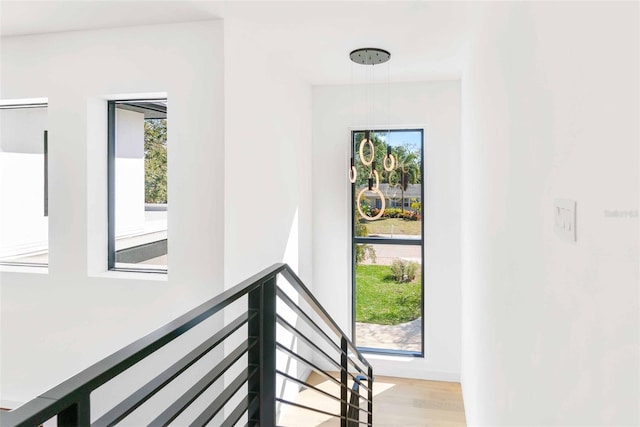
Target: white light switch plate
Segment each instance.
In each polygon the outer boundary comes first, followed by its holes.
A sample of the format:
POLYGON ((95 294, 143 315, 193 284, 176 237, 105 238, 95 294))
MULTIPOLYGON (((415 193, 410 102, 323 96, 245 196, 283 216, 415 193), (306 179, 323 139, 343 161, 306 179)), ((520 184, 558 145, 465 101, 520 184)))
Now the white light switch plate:
POLYGON ((576 201, 561 199, 556 199, 554 209, 555 233, 561 238, 568 241, 575 242, 577 237, 576 232, 576 201))

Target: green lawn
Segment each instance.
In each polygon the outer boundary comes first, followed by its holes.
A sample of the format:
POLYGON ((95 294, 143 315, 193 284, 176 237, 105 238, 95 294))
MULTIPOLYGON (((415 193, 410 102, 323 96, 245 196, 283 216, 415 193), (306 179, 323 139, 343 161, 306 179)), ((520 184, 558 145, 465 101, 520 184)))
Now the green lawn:
POLYGON ((393 235, 420 235, 421 231, 422 221, 414 221, 397 218, 384 218, 374 221, 363 221, 367 228, 369 235, 374 234, 392 234, 392 230, 391 226, 393 225, 393 235))
POLYGON ((421 274, 411 283, 398 283, 394 281, 390 266, 380 265, 357 265, 356 270, 356 321, 359 322, 389 325, 394 325, 407 322, 420 317, 421 313, 420 305, 421 301, 421 274))

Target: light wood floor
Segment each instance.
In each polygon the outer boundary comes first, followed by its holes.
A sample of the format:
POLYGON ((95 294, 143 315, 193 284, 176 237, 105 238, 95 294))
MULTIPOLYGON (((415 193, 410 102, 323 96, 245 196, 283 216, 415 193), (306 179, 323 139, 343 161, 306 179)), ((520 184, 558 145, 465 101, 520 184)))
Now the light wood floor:
MULTIPOLYGON (((461 390, 459 383, 405 379, 390 377, 376 376, 374 383, 374 400, 373 423, 375 427, 459 427, 466 426, 464 409, 461 390)), ((317 427, 340 426, 339 420, 326 415, 316 413, 302 409, 283 405, 278 425, 289 427, 317 427)), ((339 403, 334 401, 311 389, 302 390, 295 402, 334 413, 339 413, 339 403)), ((337 392, 338 386, 329 380, 314 373, 310 377, 307 382, 333 394, 337 392)), ((366 414, 361 414, 361 420, 366 420, 366 414)))

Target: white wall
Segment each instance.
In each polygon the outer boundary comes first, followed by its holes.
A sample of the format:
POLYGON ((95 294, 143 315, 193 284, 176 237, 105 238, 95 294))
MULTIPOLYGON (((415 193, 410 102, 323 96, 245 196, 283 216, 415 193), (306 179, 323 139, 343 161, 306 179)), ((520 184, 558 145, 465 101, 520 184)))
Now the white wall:
POLYGON ((470 425, 504 426, 527 425, 588 425, 629 426, 639 424, 639 344, 638 159, 639 40, 637 3, 553 3, 486 4, 475 18, 475 28, 470 38, 469 63, 463 78, 462 218, 463 222, 463 388, 467 420, 470 425), (553 203, 556 198, 577 200, 577 243, 560 240, 554 233, 553 203), (606 210, 636 212, 635 217, 607 217, 606 210))
MULTIPOLYGON (((461 322, 460 251, 460 81, 441 81, 391 84, 388 98, 384 85, 376 88, 376 109, 369 118, 369 122, 383 126, 425 127, 425 257, 425 358, 388 358, 368 356, 377 374, 448 380, 458 380, 460 372, 461 322)), ((361 93, 363 89, 347 86, 315 86, 313 93, 313 271, 314 293, 345 332, 351 335, 351 222, 350 185, 347 175, 350 153, 350 127, 365 125, 370 105, 361 93)))
MULTIPOLYGON (((311 86, 282 61, 278 60, 278 43, 273 41, 275 27, 269 22, 244 21, 240 18, 225 19, 225 196, 218 207, 225 212, 225 284, 230 287, 274 263, 285 262, 293 268, 307 285, 311 285, 311 86)), ((304 370, 296 361, 280 355, 277 359, 278 368, 293 375, 298 375, 304 370)), ((290 400, 298 391, 298 386, 290 381, 284 389, 280 377, 277 385, 278 395, 290 400)), ((278 339, 287 345, 292 342, 290 334, 278 327, 278 339)), ((227 319, 231 320, 237 313, 227 309, 227 319)), ((296 319, 284 315, 291 323, 296 319)))
POLYGON ((0 275, 2 325, 0 374, 2 378, 1 400, 25 401, 148 332, 158 327, 223 289, 224 212, 221 202, 224 197, 224 145, 223 26, 220 21, 3 38, 0 95, 3 99, 49 97, 50 203, 50 253, 48 275, 3 270, 0 275), (170 215, 168 229, 171 255, 168 276, 106 273, 106 98, 111 96, 167 92, 171 125, 168 130, 170 215))
POLYGON ((273 26, 238 19, 225 20, 225 114, 226 118, 225 139, 225 169, 226 177, 224 205, 226 237, 225 244, 225 276, 227 285, 231 286, 276 262, 288 262, 308 284, 311 278, 310 238, 311 216, 311 177, 310 173, 311 145, 311 89, 308 83, 278 59, 277 46, 271 42, 273 26))

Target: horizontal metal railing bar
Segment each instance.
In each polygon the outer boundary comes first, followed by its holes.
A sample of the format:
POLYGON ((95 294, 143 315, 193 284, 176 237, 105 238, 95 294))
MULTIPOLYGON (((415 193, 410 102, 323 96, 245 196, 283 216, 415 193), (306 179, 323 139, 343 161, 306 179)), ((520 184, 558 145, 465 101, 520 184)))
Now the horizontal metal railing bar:
POLYGON ((349 363, 362 375, 367 375, 357 364, 352 358, 348 356, 347 359, 348 363, 349 363))
POLYGON ((307 321, 306 323, 310 325, 315 330, 320 333, 323 338, 339 352, 341 353, 342 351, 339 345, 319 326, 318 326, 316 322, 312 320, 310 316, 306 313, 294 302, 293 302, 289 296, 285 294, 283 290, 277 287, 277 296, 281 298, 293 311, 307 321))
MULTIPOLYGON (((257 396, 250 400, 250 395, 246 395, 242 400, 225 420, 221 423, 220 427, 231 427, 235 426, 244 413, 253 405, 257 402, 257 396)), ((245 424, 249 426, 249 423, 245 424)))
POLYGON ((164 426, 168 424, 178 416, 214 382, 220 377, 243 355, 258 342, 254 339, 251 343, 248 339, 242 343, 196 383, 185 392, 173 403, 167 408, 150 423, 150 426, 164 426))
POLYGON ((298 276, 287 266, 280 272, 288 281, 300 294, 321 318, 333 331, 337 335, 345 338, 347 345, 351 348, 354 353, 358 355, 358 359, 369 368, 371 368, 370 364, 358 350, 354 343, 349 339, 347 334, 344 333, 318 301, 304 285, 298 276))
MULTIPOLYGON (((371 413, 366 409, 362 408, 363 407, 358 406, 358 411, 363 412, 369 414, 371 413)), ((362 397, 359 398, 362 399, 362 397)), ((365 400, 366 402, 366 399, 365 400)))
POLYGON ((250 402, 248 406, 248 420, 244 427, 255 427, 259 426, 259 419, 256 420, 256 416, 259 418, 259 407, 260 401, 259 394, 255 393, 249 392, 248 396, 254 396, 250 402), (250 418, 253 414, 254 418, 250 418))
POLYGON ((307 343, 314 348, 321 354, 331 363, 339 369, 341 369, 340 363, 336 362, 333 357, 332 357, 323 350, 315 343, 311 339, 307 337, 299 331, 293 326, 283 318, 279 315, 276 315, 277 323, 283 327, 291 332, 299 338, 307 343))
POLYGON ((344 417, 347 421, 351 421, 357 423, 357 424, 361 424, 368 425, 368 423, 364 421, 362 421, 358 419, 353 418, 349 416, 345 417, 344 417))
MULTIPOLYGON (((350 418, 352 417, 347 416, 346 419, 348 421, 358 424, 368 425, 368 422, 360 420, 361 419, 350 418)), ((351 426, 352 424, 347 423, 347 426, 351 426)))
MULTIPOLYGON (((363 411, 367 415, 367 419, 372 413, 367 410, 360 407, 361 400, 364 400, 369 405, 369 399, 363 399, 360 391, 362 387, 361 381, 367 379, 367 377, 363 375, 359 375, 355 380, 352 385, 350 401, 348 405, 347 416, 353 418, 357 418, 358 423, 360 423, 360 416, 363 411)), ((368 425, 368 421, 366 424, 368 425)), ((364 422, 361 423, 365 424, 364 422)))
POLYGON ((232 334, 247 322, 251 318, 256 314, 250 316, 248 312, 245 312, 218 332, 197 347, 156 377, 128 397, 122 402, 106 413, 90 425, 93 427, 102 427, 113 426, 128 415, 154 395, 170 382, 232 334))
POLYGON ((100 386, 132 366, 144 358, 240 298, 266 281, 289 268, 286 264, 274 264, 240 283, 145 336, 128 345, 42 394, 41 398, 50 399, 50 404, 43 407, 41 400, 33 403, 29 402, 14 410, 2 414, 2 425, 39 424, 51 418, 100 386))
MULTIPOLYGON (((360 387, 364 388, 368 393, 369 389, 367 387, 363 386, 360 387)), ((364 397, 363 399, 365 399, 364 397)))
MULTIPOLYGON (((314 348, 319 352, 340 371, 342 369, 341 365, 325 352, 316 344, 311 340, 299 331, 283 318, 277 314, 277 322, 286 329, 293 333, 298 337, 303 340, 314 348)), ((356 378, 352 373, 347 371, 347 373, 355 382, 356 378)))
MULTIPOLYGON (((361 381, 359 382, 358 383, 360 387, 365 389, 365 390, 369 391, 369 388, 367 386, 363 385, 361 381)), ((368 378, 364 378, 364 380, 368 382, 369 380, 368 378)), ((355 378, 354 380, 354 384, 356 382, 355 378)))
POLYGON ((311 407, 284 399, 280 398, 276 398, 276 400, 284 404, 294 406, 303 409, 330 416, 335 418, 344 419, 362 424, 366 424, 368 423, 349 417, 343 417, 338 414, 333 414, 329 412, 311 407))
POLYGON ((348 387, 345 385, 341 384, 341 382, 322 369, 302 356, 297 354, 280 344, 276 342, 276 348, 277 348, 287 353, 313 370, 321 374, 328 379, 332 381, 341 387, 348 387))
POLYGON ((377 237, 354 237, 354 243, 359 244, 368 244, 391 245, 408 245, 419 246, 423 244, 422 239, 391 238, 377 237))
MULTIPOLYGON (((361 403, 360 400, 361 400, 367 403, 369 402, 367 398, 360 395, 359 398, 359 404, 361 403)), ((368 414, 370 414, 370 413, 367 409, 361 408, 363 407, 358 406, 359 410, 360 411, 364 412, 368 414)))
MULTIPOLYGON (((327 342, 332 345, 332 347, 341 354, 342 350, 328 335, 325 331, 320 328, 301 308, 288 297, 282 289, 276 288, 277 296, 281 298, 295 313, 307 320, 306 323, 313 327, 318 332, 320 332, 327 342)), ((348 354, 348 361, 361 375, 368 376, 348 354)), ((338 363, 335 362, 336 366, 340 368, 338 363)), ((355 379, 353 375, 350 374, 353 379, 355 379)), ((303 335, 299 332, 297 333, 301 335, 303 335)), ((313 345, 318 348, 314 343, 313 345)), ((288 324, 292 327, 294 326, 288 324)))
POLYGON ((343 402, 340 398, 333 395, 312 385, 305 382, 279 370, 275 371, 280 375, 291 381, 296 383, 302 386, 313 390, 333 399, 339 402, 343 402))
POLYGON ((335 414, 322 410, 314 408, 294 402, 289 401, 281 398, 276 398, 276 401, 278 401, 284 404, 295 406, 300 408, 318 413, 324 414, 329 416, 337 418, 341 418, 340 414, 335 414))
MULTIPOLYGON (((218 396, 190 425, 190 427, 198 427, 206 425, 212 418, 216 416, 228 401, 237 393, 241 386, 247 382, 250 377, 254 375, 258 371, 258 367, 246 367, 218 396)), ((243 409, 243 413, 246 409, 246 408, 243 409)))

